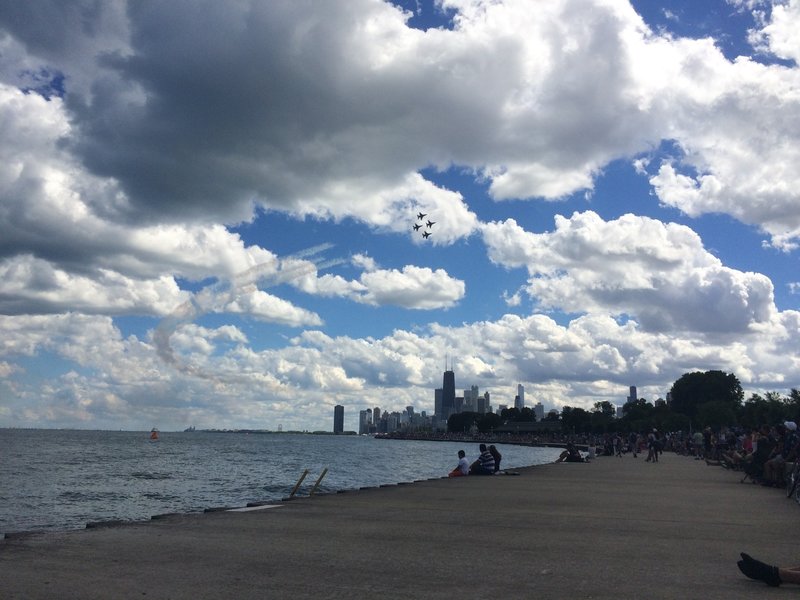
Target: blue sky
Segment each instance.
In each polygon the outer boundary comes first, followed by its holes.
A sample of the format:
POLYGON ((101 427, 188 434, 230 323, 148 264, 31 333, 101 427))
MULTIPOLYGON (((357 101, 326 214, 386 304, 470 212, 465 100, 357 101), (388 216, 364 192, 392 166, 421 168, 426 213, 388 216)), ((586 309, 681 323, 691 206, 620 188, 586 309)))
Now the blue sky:
POLYGON ((237 427, 329 430, 335 404, 343 404, 349 429, 363 408, 432 410, 446 355, 455 361, 457 389, 477 385, 498 405, 511 403, 521 382, 528 401, 554 408, 623 402, 631 384, 649 401, 666 395, 673 381, 690 370, 720 369, 737 374, 748 394, 800 388, 798 242, 800 238, 800 102, 800 0, 638 1, 401 1, 186 3, 117 2, 8 3, 0 13, 0 426, 132 429, 237 427), (419 211, 435 222, 427 240, 412 229, 419 211))

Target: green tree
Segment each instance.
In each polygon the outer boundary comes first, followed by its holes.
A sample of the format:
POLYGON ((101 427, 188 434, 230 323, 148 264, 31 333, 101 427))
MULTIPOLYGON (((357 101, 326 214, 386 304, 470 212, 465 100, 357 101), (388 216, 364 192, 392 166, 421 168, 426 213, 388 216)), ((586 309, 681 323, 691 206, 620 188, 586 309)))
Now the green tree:
POLYGON ((697 416, 698 406, 710 402, 719 402, 728 403, 735 411, 741 404, 744 394, 740 383, 734 374, 725 373, 718 370, 711 371, 687 373, 680 377, 673 385, 671 389, 671 407, 674 412, 686 415, 693 419, 697 416))
POLYGON ((535 414, 530 407, 523 407, 520 412, 519 420, 523 422, 535 422, 535 414))
POLYGON ((620 429, 627 431, 643 432, 654 427, 654 405, 641 398, 634 401, 626 402, 622 408, 623 415, 620 429))
POLYGON ((800 423, 800 390, 792 388, 787 399, 788 409, 788 415, 790 420, 800 423))
POLYGON ((566 406, 562 408, 561 417, 561 421, 563 430, 572 433, 581 433, 589 431, 591 427, 591 415, 584 409, 566 406))
POLYGON ((545 421, 552 422, 556 422, 560 420, 560 416, 558 411, 554 409, 551 409, 545 416, 543 420, 545 421))
MULTIPOLYGON (((788 419, 796 420, 798 413, 798 405, 794 396, 784 397, 776 392, 768 392, 765 397, 755 393, 739 408, 738 413, 739 424, 747 427, 756 428, 762 425, 778 423, 788 419)), ((796 390, 792 390, 796 395, 796 390)))
POLYGON ((448 419, 447 426, 448 432, 469 432, 473 425, 477 424, 481 416, 479 413, 473 412, 462 412, 451 415, 448 419))
POLYGON ((600 402, 596 402, 593 408, 593 412, 598 413, 611 418, 615 417, 616 413, 616 408, 608 401, 604 401, 600 402))
POLYGON ((592 412, 590 416, 591 422, 590 430, 596 433, 605 433, 617 429, 617 424, 615 423, 616 411, 616 407, 607 401, 602 401, 594 404, 592 412))
POLYGON ((489 433, 491 432, 502 424, 501 416, 494 413, 486 413, 478 418, 477 424, 479 431, 483 433, 489 433))
POLYGON ((736 422, 736 413, 735 406, 729 402, 721 401, 713 401, 700 404, 697 408, 695 417, 699 426, 710 426, 714 428, 724 425, 728 425, 736 422))

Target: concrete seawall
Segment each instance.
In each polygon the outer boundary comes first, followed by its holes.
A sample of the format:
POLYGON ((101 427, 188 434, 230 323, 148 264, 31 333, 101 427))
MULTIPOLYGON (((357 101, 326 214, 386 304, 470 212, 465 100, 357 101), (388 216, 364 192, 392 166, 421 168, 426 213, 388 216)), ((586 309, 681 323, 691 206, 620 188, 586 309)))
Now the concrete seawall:
POLYGON ((68 598, 367 598, 607 598, 724 599, 778 597, 800 592, 748 581, 734 565, 741 550, 768 561, 800 563, 796 554, 796 533, 800 507, 779 490, 739 483, 741 475, 673 454, 664 454, 658 464, 646 464, 642 457, 603 457, 590 464, 555 464, 515 470, 520 476, 472 477, 426 481, 294 500, 269 509, 187 515, 167 515, 150 522, 0 540, 0 596, 7 599, 68 598))

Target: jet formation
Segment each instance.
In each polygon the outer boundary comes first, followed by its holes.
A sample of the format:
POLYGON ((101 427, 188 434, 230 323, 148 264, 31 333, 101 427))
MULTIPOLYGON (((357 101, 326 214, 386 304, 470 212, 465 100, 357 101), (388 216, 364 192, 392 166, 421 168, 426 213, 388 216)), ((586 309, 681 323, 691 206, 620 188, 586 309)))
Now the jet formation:
MULTIPOLYGON (((427 239, 432 233, 430 230, 436 222, 432 221, 429 218, 425 224, 425 229, 421 234, 424 239, 427 239)), ((417 221, 419 221, 412 226, 414 231, 416 232, 423 227, 422 221, 428 214, 420 212, 417 215, 417 221)))

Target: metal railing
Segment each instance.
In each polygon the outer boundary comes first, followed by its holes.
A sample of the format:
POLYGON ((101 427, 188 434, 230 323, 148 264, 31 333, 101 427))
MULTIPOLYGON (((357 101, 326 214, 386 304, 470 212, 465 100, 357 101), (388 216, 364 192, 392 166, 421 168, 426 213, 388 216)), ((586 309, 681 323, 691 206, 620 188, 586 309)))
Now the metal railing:
MULTIPOLYGON (((316 481, 309 493, 309 496, 313 496, 317 492, 322 481, 329 469, 325 467, 319 477, 316 481)), ((309 473, 309 469, 305 469, 295 485, 289 497, 292 498, 296 495, 302 483, 305 479, 309 473)))

